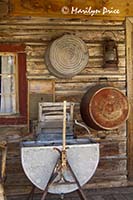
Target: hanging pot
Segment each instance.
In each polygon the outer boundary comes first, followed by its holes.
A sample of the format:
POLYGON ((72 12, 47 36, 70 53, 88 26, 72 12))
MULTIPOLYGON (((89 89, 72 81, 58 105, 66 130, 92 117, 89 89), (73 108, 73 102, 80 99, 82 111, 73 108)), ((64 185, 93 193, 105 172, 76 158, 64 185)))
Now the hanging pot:
POLYGON ((89 59, 88 50, 88 49, 84 41, 77 37, 73 35, 63 35, 63 36, 53 41, 48 47, 45 54, 45 62, 47 66, 49 71, 54 75, 60 78, 70 78, 77 74, 86 67, 87 64, 89 59))
POLYGON ((90 88, 83 97, 81 101, 80 108, 81 115, 84 122, 90 127, 96 130, 109 130, 118 128, 125 120, 127 120, 129 112, 129 105, 126 97, 122 92, 117 89, 116 88, 104 85, 97 85, 90 88))

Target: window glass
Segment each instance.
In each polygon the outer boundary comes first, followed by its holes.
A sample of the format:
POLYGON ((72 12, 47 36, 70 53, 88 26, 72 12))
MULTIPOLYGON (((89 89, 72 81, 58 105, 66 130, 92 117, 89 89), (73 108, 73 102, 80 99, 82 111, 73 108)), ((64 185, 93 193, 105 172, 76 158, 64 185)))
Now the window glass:
POLYGON ((16 55, 14 54, 9 54, 11 53, 4 55, 0 55, 0 114, 13 114, 17 112, 17 107, 16 103, 17 97, 17 91, 16 84, 17 86, 16 74, 17 69, 16 62, 16 55))

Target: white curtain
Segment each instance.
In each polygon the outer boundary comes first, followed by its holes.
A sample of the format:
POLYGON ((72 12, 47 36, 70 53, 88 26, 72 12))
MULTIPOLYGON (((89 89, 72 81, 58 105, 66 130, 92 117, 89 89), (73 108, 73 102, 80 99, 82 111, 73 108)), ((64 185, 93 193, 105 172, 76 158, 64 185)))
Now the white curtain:
POLYGON ((1 113, 11 113, 15 112, 14 99, 15 98, 14 93, 14 84, 15 82, 13 74, 13 62, 14 64, 13 57, 11 56, 2 56, 1 63, 1 113))

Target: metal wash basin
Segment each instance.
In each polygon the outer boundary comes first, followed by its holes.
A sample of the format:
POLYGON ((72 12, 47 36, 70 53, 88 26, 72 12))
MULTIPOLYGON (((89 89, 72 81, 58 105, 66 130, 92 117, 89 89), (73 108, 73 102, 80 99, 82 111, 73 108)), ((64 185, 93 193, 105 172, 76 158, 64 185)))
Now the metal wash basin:
MULTIPOLYGON (((21 155, 22 165, 25 173, 29 179, 35 186, 44 191, 47 185, 51 175, 60 156, 60 152, 56 149, 62 150, 62 143, 61 139, 56 141, 26 141, 21 144, 21 155)), ((88 182, 93 175, 97 167, 99 160, 99 144, 94 142, 89 139, 67 139, 66 145, 67 159, 81 187, 88 182)), ((77 184, 75 184, 72 174, 71 175, 70 171, 68 167, 63 173, 66 181, 65 183, 61 183, 60 179, 60 175, 59 173, 48 189, 48 192, 56 194, 63 194, 71 192, 77 190, 78 188, 77 184)))

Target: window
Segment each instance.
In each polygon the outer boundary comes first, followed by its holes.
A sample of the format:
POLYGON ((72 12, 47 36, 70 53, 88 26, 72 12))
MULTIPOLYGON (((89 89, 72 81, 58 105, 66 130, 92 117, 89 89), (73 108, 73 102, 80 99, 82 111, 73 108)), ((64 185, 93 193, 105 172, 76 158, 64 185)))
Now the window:
POLYGON ((16 108, 18 107, 17 104, 18 100, 17 89, 18 82, 17 81, 17 61, 16 63, 17 56, 16 54, 6 53, 4 54, 0 54, 0 114, 4 114, 2 115, 9 114, 13 114, 17 113, 18 109, 16 108))
POLYGON ((1 44, 0 47, 0 124, 12 124, 10 125, 19 124, 26 124, 27 122, 27 91, 26 70, 26 55, 24 51, 25 49, 24 45, 12 44, 1 44))

